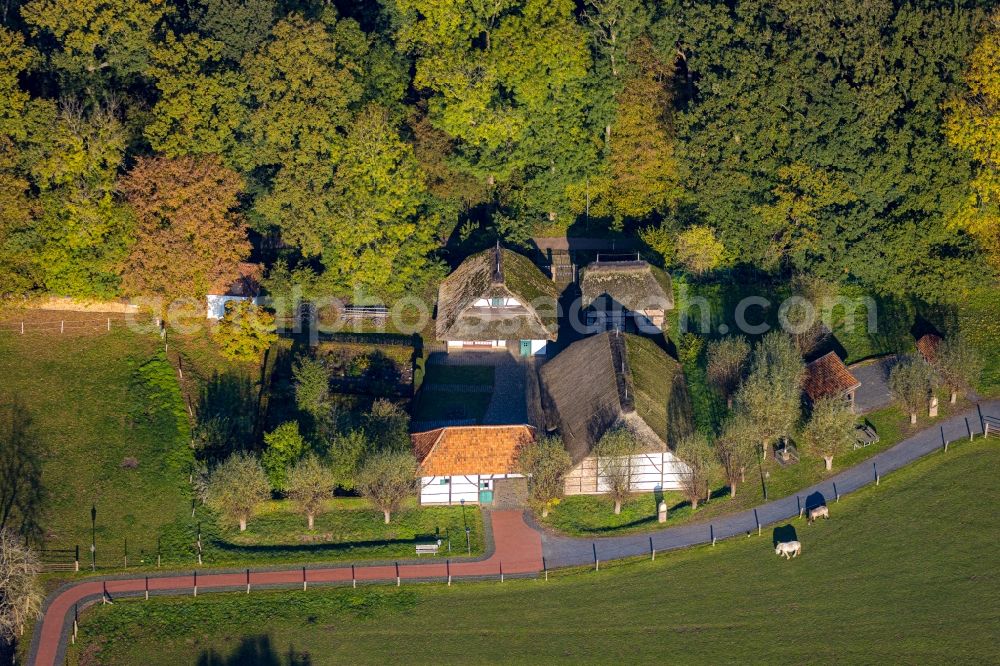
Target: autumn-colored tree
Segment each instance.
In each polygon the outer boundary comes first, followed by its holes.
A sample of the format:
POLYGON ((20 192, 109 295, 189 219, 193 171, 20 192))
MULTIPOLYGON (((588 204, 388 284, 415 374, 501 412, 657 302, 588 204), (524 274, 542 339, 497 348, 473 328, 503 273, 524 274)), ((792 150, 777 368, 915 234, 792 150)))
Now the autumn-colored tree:
POLYGON ((416 476, 417 464, 411 452, 381 452, 373 455, 366 461, 358 473, 356 485, 361 494, 370 500, 372 504, 383 512, 385 524, 389 524, 392 512, 396 511, 407 497, 419 487, 416 476))
POLYGON ((1000 50, 1000 11, 996 11, 988 21, 981 41, 972 53, 965 81, 968 88, 964 94, 952 98, 946 105, 945 132, 950 142, 970 155, 977 165, 977 170, 969 185, 968 192, 961 204, 952 214, 951 223, 954 227, 965 229, 977 237, 996 265, 1000 268, 1000 130, 1000 74, 997 69, 998 54, 1000 50))
POLYGON ((240 177, 234 172, 222 166, 217 157, 180 157, 176 158, 141 158, 119 185, 138 221, 136 242, 123 267, 123 288, 130 294, 163 296, 169 299, 180 297, 203 298, 216 283, 233 279, 238 275, 238 264, 249 253, 250 247, 242 222, 234 212, 242 185, 240 177))
POLYGON ((213 336, 223 355, 230 359, 242 362, 257 362, 269 347, 277 341, 276 329, 274 316, 246 299, 237 301, 228 301, 225 305, 225 315, 219 322, 213 336))
POLYGON ((12 643, 23 633, 25 624, 35 621, 41 616, 44 592, 39 579, 42 569, 37 553, 28 547, 24 539, 12 530, 0 528, 0 640, 12 643))
POLYGON ((695 225, 686 229, 679 234, 676 241, 675 258, 678 263, 693 273, 702 274, 714 269, 721 265, 724 254, 724 246, 716 237, 715 233, 710 227, 702 225, 695 225))

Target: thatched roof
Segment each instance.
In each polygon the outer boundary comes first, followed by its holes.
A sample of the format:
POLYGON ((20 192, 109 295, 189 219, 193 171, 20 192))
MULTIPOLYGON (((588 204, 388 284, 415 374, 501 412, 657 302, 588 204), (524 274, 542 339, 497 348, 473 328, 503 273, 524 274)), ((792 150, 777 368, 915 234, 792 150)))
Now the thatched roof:
POLYGON ((439 289, 436 325, 436 337, 442 341, 453 340, 544 339, 555 340, 558 331, 557 312, 558 288, 528 258, 505 249, 495 248, 468 257, 456 270, 443 281, 439 289), (515 298, 522 307, 502 309, 476 308, 473 303, 480 298, 515 298))
MULTIPOLYGON (((637 312, 647 310, 671 310, 674 306, 670 277, 662 270, 643 261, 628 261, 624 262, 593 262, 584 269, 580 281, 583 307, 588 307, 596 301, 610 299, 630 311, 637 312)), ((602 307, 611 306, 605 302, 602 307)))
POLYGON ((647 451, 662 451, 675 444, 679 437, 690 431, 690 407, 682 372, 678 364, 651 339, 609 332, 583 339, 571 345, 540 369, 543 402, 549 427, 558 429, 575 465, 587 457, 605 432, 618 423, 624 423, 634 431, 647 451))

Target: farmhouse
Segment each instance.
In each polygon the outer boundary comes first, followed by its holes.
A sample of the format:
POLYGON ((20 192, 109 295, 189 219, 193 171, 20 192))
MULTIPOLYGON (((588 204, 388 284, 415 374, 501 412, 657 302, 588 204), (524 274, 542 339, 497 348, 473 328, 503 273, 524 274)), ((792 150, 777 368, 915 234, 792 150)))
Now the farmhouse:
POLYGON ((810 402, 815 402, 821 398, 834 397, 842 397, 850 406, 853 412, 855 405, 855 394, 861 383, 847 368, 835 352, 831 351, 825 355, 807 364, 803 389, 810 402))
POLYGON ((675 489, 680 487, 678 478, 685 468, 669 449, 691 430, 691 408, 681 367, 651 339, 617 332, 607 332, 575 342, 540 369, 540 374, 543 405, 549 430, 558 429, 573 463, 565 488, 567 494, 593 494, 605 492, 606 488, 600 473, 600 462, 593 450, 603 434, 621 422, 635 432, 643 451, 633 457, 633 487, 637 490, 675 489))
POLYGON ((522 478, 517 472, 516 461, 520 447, 535 441, 535 429, 526 425, 484 426, 445 427, 411 435, 414 452, 419 464, 417 473, 420 480, 420 504, 457 504, 463 501, 467 503, 492 504, 497 484, 507 479, 522 478))
POLYGON ((663 327, 665 312, 674 308, 670 278, 664 271, 641 260, 629 261, 598 261, 590 264, 583 270, 580 282, 582 294, 582 307, 586 310, 588 323, 603 330, 636 330, 652 333, 657 332, 663 327))
POLYGON ((260 264, 241 262, 238 267, 239 275, 235 281, 226 280, 217 283, 206 297, 208 319, 221 319, 225 314, 225 306, 227 302, 251 300, 256 305, 260 305, 260 282, 263 274, 263 270, 260 264))
POLYGON ((528 258, 498 246, 467 258, 440 286, 437 307, 436 337, 447 344, 448 349, 502 349, 515 345, 521 356, 545 354, 548 342, 556 339, 558 329, 557 316, 558 288, 528 258))

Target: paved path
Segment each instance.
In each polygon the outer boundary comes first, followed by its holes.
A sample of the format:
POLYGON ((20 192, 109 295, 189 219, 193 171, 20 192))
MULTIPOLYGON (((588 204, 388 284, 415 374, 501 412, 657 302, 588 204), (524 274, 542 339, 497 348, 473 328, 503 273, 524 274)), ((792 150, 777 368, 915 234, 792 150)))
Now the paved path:
MULTIPOLYGON (((595 559, 606 560, 650 554, 651 548, 661 551, 708 543, 714 538, 721 539, 756 531, 758 523, 763 526, 797 517, 801 508, 815 506, 858 489, 875 481, 877 475, 885 475, 933 451, 941 449, 944 441, 957 441, 982 432, 979 414, 975 408, 917 434, 853 467, 793 495, 742 512, 720 517, 708 524, 694 524, 629 536, 582 539, 543 532, 543 548, 548 568, 593 564, 595 559)), ((1000 417, 1000 399, 980 404, 983 416, 1000 417)))
POLYGON ((884 358, 867 361, 850 366, 849 370, 861 384, 855 395, 855 408, 858 413, 865 414, 890 405, 893 400, 888 384, 889 374, 897 358, 893 355, 884 358))
MULTIPOLYGON (((536 574, 544 568, 591 564, 595 561, 650 554, 650 547, 660 551, 692 546, 746 533, 797 516, 801 508, 836 498, 874 482, 877 474, 882 476, 942 447, 944 441, 957 441, 982 432, 980 414, 1000 419, 1000 400, 993 400, 923 431, 867 460, 801 492, 740 513, 723 516, 709 524, 686 525, 638 535, 592 539, 573 538, 536 531, 525 523, 522 512, 514 510, 489 512, 487 533, 492 534, 491 553, 484 559, 457 561, 449 567, 441 558, 430 562, 407 561, 399 563, 398 574, 402 580, 447 580, 447 576, 473 578, 536 574)), ((82 606, 101 599, 104 584, 110 597, 141 596, 146 586, 144 577, 108 577, 67 584, 46 599, 43 619, 35 627, 29 662, 38 666, 54 666, 63 662, 75 604, 82 606)), ((251 571, 250 580, 252 587, 301 588, 303 581, 303 567, 251 571)), ((246 571, 205 571, 197 577, 198 590, 246 590, 246 571)), ((304 575, 309 584, 351 584, 351 566, 307 566, 304 575)), ((151 593, 193 593, 193 574, 167 575, 148 578, 151 593)), ((395 581, 397 570, 395 564, 370 564, 354 569, 357 581, 395 581)))
MULTIPOLYGON (((525 524, 521 511, 492 511, 489 518, 493 539, 493 548, 489 556, 478 560, 458 560, 449 565, 445 559, 437 558, 432 561, 408 561, 398 563, 398 574, 401 580, 447 580, 448 574, 455 578, 498 577, 502 575, 535 575, 542 569, 541 536, 525 524)), ((110 598, 144 595, 146 577, 105 577, 65 585, 49 596, 45 603, 43 620, 36 625, 28 663, 38 666, 53 666, 64 663, 66 645, 72 626, 74 606, 78 604, 82 607, 102 598, 104 585, 110 598)), ((350 565, 341 565, 298 567, 250 571, 251 588, 267 587, 302 588, 304 575, 308 584, 352 584, 352 569, 350 565)), ((246 590, 247 575, 245 570, 209 571, 197 573, 197 591, 246 590)), ((194 593, 195 575, 191 574, 151 576, 148 581, 150 593, 194 593)), ((356 567, 353 571, 357 580, 363 582, 396 580, 397 566, 392 563, 356 567)))
POLYGON ((481 423, 492 425, 523 424, 528 422, 528 413, 526 383, 530 360, 522 359, 513 355, 510 350, 482 351, 453 351, 447 354, 431 354, 427 364, 491 366, 494 368, 494 382, 490 401, 481 423))

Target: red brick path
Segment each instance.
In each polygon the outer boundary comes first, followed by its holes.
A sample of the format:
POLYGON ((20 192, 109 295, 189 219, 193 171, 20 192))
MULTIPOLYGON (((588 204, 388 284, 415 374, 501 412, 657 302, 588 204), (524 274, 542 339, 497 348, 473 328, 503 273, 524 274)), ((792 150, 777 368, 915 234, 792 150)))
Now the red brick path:
MULTIPOLYGON (((455 561, 449 567, 453 578, 463 577, 498 576, 502 574, 534 574, 543 570, 541 535, 526 525, 521 511, 492 511, 491 518, 495 550, 489 558, 479 561, 455 561)), ((39 666, 55 666, 64 658, 65 646, 61 642, 67 623, 71 624, 74 605, 94 596, 100 597, 105 584, 110 597, 127 593, 142 593, 145 588, 145 576, 126 579, 84 581, 62 590, 47 606, 40 630, 36 630, 32 664, 39 666)), ((250 571, 251 587, 263 585, 302 588, 303 568, 297 567, 284 570, 250 571)), ((446 561, 437 557, 432 563, 399 563, 400 579, 446 579, 448 574, 446 561)), ((198 592, 230 587, 246 589, 246 573, 213 573, 209 570, 197 573, 198 592)), ((149 578, 150 592, 174 591, 181 593, 193 593, 194 573, 149 578)), ((305 569, 306 580, 311 583, 351 582, 351 567, 347 566, 305 569)), ((395 581, 397 568, 393 565, 355 566, 355 576, 358 581, 395 581)))

